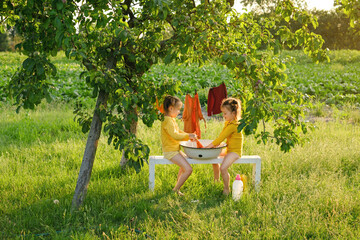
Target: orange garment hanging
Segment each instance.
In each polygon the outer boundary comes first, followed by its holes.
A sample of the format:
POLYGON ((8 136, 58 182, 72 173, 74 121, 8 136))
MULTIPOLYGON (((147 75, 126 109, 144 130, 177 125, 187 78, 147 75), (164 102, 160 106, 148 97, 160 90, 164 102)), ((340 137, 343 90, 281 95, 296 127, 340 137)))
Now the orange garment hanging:
POLYGON ((201 138, 201 132, 200 127, 199 120, 204 120, 205 124, 205 129, 206 127, 206 122, 204 118, 202 113, 198 95, 197 92, 193 98, 188 94, 186 95, 185 100, 184 109, 182 118, 184 122, 184 132, 190 133, 194 133, 194 131, 199 139, 201 138))

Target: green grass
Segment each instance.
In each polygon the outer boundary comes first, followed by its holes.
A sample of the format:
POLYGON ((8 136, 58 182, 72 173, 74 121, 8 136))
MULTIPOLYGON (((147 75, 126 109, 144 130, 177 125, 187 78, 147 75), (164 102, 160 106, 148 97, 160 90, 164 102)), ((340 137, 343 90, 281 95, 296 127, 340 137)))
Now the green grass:
MULTIPOLYGON (((21 239, 145 239, 149 236, 156 239, 358 239, 360 219, 360 131, 359 122, 352 121, 351 117, 335 116, 328 122, 316 120, 316 130, 310 133, 304 145, 295 147, 290 153, 283 154, 275 144, 258 145, 250 135, 245 138, 244 155, 258 154, 262 157, 261 192, 255 193, 252 186, 239 202, 235 202, 229 197, 221 196, 222 184, 213 182, 212 167, 208 165, 194 165, 193 173, 183 187, 184 198, 173 195, 171 189, 175 184, 178 167, 174 165, 160 165, 156 167, 156 185, 153 193, 148 190, 148 165, 137 175, 133 169, 119 167, 120 153, 107 144, 105 135, 101 137, 86 200, 80 211, 70 213, 70 208, 87 136, 81 133, 80 128, 73 120, 72 108, 65 104, 53 105, 42 104, 36 111, 22 111, 17 115, 11 106, 0 107, 0 238, 21 239), (60 200, 58 205, 53 200, 60 200)), ((151 129, 141 124, 139 128, 139 137, 150 146, 152 155, 161 155, 159 133, 160 122, 156 122, 151 129)), ((203 128, 203 138, 213 138, 221 131, 222 122, 210 119, 205 133, 203 128)), ((233 165, 230 170, 232 180, 237 172, 251 176, 251 165, 233 165)))

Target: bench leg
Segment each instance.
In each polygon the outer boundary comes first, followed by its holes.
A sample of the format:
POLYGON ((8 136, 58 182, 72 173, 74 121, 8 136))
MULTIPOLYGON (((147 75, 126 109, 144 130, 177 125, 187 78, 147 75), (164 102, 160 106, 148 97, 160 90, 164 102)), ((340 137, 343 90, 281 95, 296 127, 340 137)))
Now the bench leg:
POLYGON ((149 189, 152 191, 154 191, 155 183, 155 163, 151 158, 149 161, 149 189))
POLYGON ((258 192, 260 189, 261 173, 261 160, 257 161, 257 163, 253 164, 253 173, 255 189, 258 192))

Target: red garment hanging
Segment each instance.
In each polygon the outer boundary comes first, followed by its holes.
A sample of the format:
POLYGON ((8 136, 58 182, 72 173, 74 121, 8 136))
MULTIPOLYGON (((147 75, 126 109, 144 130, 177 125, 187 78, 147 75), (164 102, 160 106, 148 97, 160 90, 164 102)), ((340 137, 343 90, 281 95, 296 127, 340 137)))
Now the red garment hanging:
POLYGON ((221 111, 220 107, 223 99, 227 98, 227 92, 226 87, 224 83, 223 83, 217 87, 210 88, 208 95, 208 102, 207 100, 208 105, 207 108, 208 116, 210 116, 221 113, 221 111))
POLYGON ((200 127, 199 120, 204 120, 205 124, 205 129, 206 127, 206 122, 204 118, 203 117, 199 100, 198 94, 196 93, 193 99, 189 94, 186 95, 185 100, 184 109, 182 118, 184 122, 184 132, 190 133, 194 133, 195 132, 198 138, 201 138, 201 132, 200 127))

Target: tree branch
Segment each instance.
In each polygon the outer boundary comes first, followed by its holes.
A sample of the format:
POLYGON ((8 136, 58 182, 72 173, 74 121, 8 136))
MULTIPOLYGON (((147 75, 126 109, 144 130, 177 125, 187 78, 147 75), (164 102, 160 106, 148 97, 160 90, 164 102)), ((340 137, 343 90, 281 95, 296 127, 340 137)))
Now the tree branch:
POLYGON ((1 19, 0 24, 6 23, 5 22, 8 17, 1 16, 1 19))
POLYGON ((130 20, 128 22, 130 28, 133 28, 135 26, 135 22, 136 18, 134 14, 131 10, 131 6, 132 0, 125 0, 124 4, 128 7, 127 8, 126 11, 122 6, 123 12, 124 15, 128 15, 130 18, 130 20))
POLYGON ((263 120, 262 118, 264 133, 266 131, 265 122, 264 118, 263 120))

